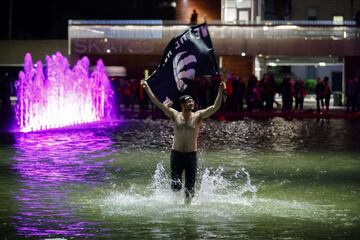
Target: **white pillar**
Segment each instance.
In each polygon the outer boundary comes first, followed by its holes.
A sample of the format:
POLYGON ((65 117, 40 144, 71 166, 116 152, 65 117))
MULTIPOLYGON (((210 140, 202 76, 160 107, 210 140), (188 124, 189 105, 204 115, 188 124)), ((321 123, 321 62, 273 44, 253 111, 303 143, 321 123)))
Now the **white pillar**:
POLYGON ((261 79, 262 74, 264 71, 264 69, 262 69, 263 67, 260 59, 257 55, 254 59, 254 72, 253 72, 255 76, 259 79, 261 79))

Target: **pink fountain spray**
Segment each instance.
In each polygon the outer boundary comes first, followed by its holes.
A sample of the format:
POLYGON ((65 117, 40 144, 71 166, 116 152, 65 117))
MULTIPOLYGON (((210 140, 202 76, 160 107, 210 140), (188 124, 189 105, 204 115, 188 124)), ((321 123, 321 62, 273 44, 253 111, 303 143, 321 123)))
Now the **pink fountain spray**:
POLYGON ((16 83, 18 102, 16 108, 16 115, 21 132, 28 132, 57 128, 103 120, 110 117, 112 107, 113 91, 104 66, 103 62, 99 59, 93 72, 89 75, 89 59, 85 57, 78 61, 75 66, 71 69, 67 59, 58 52, 56 54, 46 57, 46 67, 44 68, 40 60, 33 66, 32 58, 29 53, 25 55, 24 71, 19 72, 19 79, 16 83))

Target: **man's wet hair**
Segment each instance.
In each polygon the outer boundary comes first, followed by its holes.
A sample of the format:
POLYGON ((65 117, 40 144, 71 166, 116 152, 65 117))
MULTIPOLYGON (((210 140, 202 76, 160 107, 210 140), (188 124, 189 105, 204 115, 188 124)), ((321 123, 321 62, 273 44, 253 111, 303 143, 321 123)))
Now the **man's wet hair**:
POLYGON ((186 101, 191 99, 192 100, 194 99, 189 95, 185 95, 181 96, 178 100, 178 103, 181 104, 185 103, 186 101))

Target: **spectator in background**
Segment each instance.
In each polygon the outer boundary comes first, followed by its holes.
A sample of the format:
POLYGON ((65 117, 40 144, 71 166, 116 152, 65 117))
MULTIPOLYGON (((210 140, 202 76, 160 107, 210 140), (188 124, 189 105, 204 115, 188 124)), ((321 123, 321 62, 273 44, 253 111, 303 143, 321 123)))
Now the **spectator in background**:
POLYGON ((300 109, 298 110, 303 110, 303 107, 304 99, 307 93, 304 86, 304 81, 300 79, 300 80, 297 81, 295 85, 295 110, 300 109))
POLYGON ((317 109, 317 113, 320 113, 321 111, 324 107, 324 85, 323 85, 321 80, 318 76, 317 81, 317 83, 315 87, 314 92, 316 96, 317 109))
POLYGON ((254 89, 256 87, 257 83, 257 77, 254 75, 252 75, 249 80, 248 82, 247 89, 246 101, 247 105, 247 111, 252 111, 254 107, 253 101, 254 89))
POLYGON ((329 110, 329 106, 330 102, 331 92, 329 84, 329 77, 325 76, 323 82, 324 88, 323 86, 324 91, 323 96, 324 96, 325 104, 325 111, 328 112, 329 110))
POLYGON ((295 81, 293 78, 290 78, 290 110, 292 110, 294 101, 295 89, 294 91, 295 81))
POLYGON ((261 98, 261 106, 260 106, 263 110, 265 106, 265 110, 267 111, 271 111, 273 108, 274 99, 275 95, 275 82, 274 78, 267 74, 264 74, 263 77, 260 82, 261 98))
POLYGON ((359 111, 360 109, 360 105, 359 107, 360 102, 360 98, 359 100, 360 94, 360 86, 359 75, 356 75, 354 79, 355 85, 355 103, 356 111, 359 111))
POLYGON ((266 109, 269 110, 273 110, 273 105, 275 101, 276 89, 275 77, 272 73, 270 76, 269 74, 269 84, 268 95, 266 103, 266 109))
POLYGON ((121 79, 118 77, 113 76, 109 76, 109 79, 112 85, 114 92, 114 104, 115 109, 114 109, 116 114, 119 114, 120 112, 121 95, 120 90, 120 83, 121 79))
POLYGON ((234 101, 235 111, 243 111, 243 101, 245 94, 246 90, 246 86, 245 84, 240 77, 237 76, 234 81, 233 84, 234 101))
POLYGON ((252 91, 252 100, 251 98, 252 103, 253 111, 257 112, 261 110, 261 96, 260 81, 256 81, 255 84, 255 85, 252 91))
POLYGON ((132 95, 132 85, 129 79, 125 79, 123 82, 123 83, 120 88, 120 92, 122 96, 124 103, 124 105, 125 109, 129 109, 130 105, 130 103, 132 95))
POLYGON ((346 88, 346 110, 349 114, 351 107, 351 111, 353 112, 355 111, 355 107, 356 89, 356 85, 354 79, 350 79, 347 81, 346 88))
POLYGON ((284 77, 282 85, 282 89, 281 91, 282 95, 282 99, 283 105, 282 110, 283 112, 287 112, 291 110, 292 106, 292 89, 291 78, 289 77, 284 77))
POLYGON ((140 80, 139 78, 137 79, 132 79, 131 86, 132 84, 132 92, 131 107, 131 111, 134 112, 135 105, 138 104, 139 104, 139 110, 147 110, 148 108, 147 104, 148 106, 147 96, 148 95, 144 94, 144 90, 140 85, 140 80))
POLYGON ((198 21, 198 14, 194 8, 193 11, 193 12, 190 19, 190 24, 192 25, 196 25, 198 21))
POLYGON ((355 20, 356 27, 360 27, 360 11, 357 11, 355 15, 354 21, 355 20))
POLYGON ((225 92, 227 96, 227 99, 225 103, 225 108, 228 112, 229 111, 233 110, 234 101, 233 94, 234 91, 233 88, 234 74, 232 73, 227 75, 226 88, 225 92))

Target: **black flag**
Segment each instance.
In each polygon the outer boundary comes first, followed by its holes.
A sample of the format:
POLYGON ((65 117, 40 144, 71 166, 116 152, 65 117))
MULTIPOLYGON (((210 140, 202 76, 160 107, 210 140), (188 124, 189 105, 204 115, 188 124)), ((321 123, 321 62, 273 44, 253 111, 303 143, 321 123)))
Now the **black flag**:
POLYGON ((195 77, 207 75, 218 75, 219 71, 207 25, 205 23, 199 25, 190 27, 189 29, 180 35, 172 39, 167 46, 160 64, 156 70, 148 77, 148 83, 154 93, 160 101, 164 101, 168 97, 174 102, 182 95, 186 94, 191 95, 191 91, 195 77))

